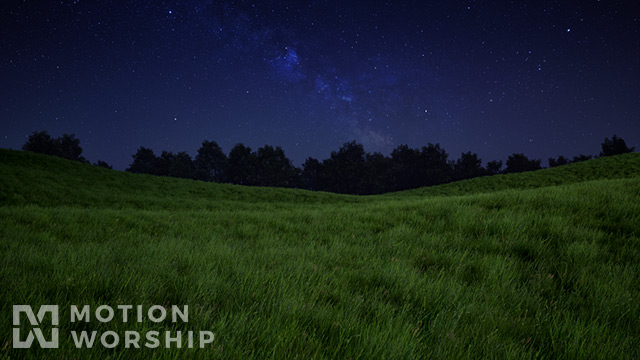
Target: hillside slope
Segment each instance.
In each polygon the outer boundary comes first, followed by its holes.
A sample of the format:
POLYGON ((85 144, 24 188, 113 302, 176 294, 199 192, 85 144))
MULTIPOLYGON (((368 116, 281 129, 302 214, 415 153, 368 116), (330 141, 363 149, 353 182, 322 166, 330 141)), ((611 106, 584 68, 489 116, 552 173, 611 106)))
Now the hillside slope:
POLYGON ((253 359, 275 358, 300 359, 526 358, 635 359, 640 357, 640 179, 633 176, 638 162, 637 153, 531 173, 477 179, 485 188, 472 182, 444 185, 439 194, 478 191, 464 196, 431 196, 427 188, 408 193, 361 197, 295 190, 245 187, 123 173, 35 154, 4 150, 0 152, 0 283, 0 314, 10 314, 14 304, 90 304, 93 308, 102 304, 188 304, 189 324, 118 322, 116 331, 212 330, 215 334, 214 344, 203 349, 76 349, 68 333, 89 329, 102 332, 115 329, 113 323, 60 323, 60 349, 12 349, 12 316, 0 317, 0 358, 253 359), (543 188, 512 189, 527 180, 525 175, 532 175, 531 185, 543 188), (562 186, 550 186, 545 177, 564 177, 562 186), (628 169, 615 169, 617 163, 628 165, 628 169), (622 178, 605 179, 615 173, 622 178))
POLYGON ((154 209, 210 209, 227 205, 228 201, 249 204, 265 202, 272 203, 286 203, 295 202, 301 205, 306 203, 351 202, 361 201, 359 197, 291 189, 250 187, 227 184, 218 184, 191 180, 130 173, 112 170, 46 155, 14 150, 0 149, 0 171, 3 175, 0 179, 0 203, 8 205, 69 206, 154 209))
POLYGON ((640 153, 629 153, 615 156, 599 158, 557 167, 522 173, 502 174, 475 178, 431 187, 427 187, 388 194, 395 197, 400 196, 426 196, 449 195, 461 195, 490 192, 511 189, 528 189, 576 183, 586 181, 606 179, 614 179, 640 177, 640 153))
POLYGON ((265 202, 272 203, 320 204, 333 203, 358 203, 392 198, 474 194, 513 189, 525 189, 576 183, 584 181, 636 177, 640 176, 640 152, 591 160, 550 169, 514 174, 488 176, 441 185, 375 196, 355 196, 291 189, 250 187, 225 184, 208 183, 190 180, 120 172, 45 155, 4 149, 0 149, 0 203, 7 205, 71 206, 155 209, 215 208, 233 202, 248 204, 265 202))

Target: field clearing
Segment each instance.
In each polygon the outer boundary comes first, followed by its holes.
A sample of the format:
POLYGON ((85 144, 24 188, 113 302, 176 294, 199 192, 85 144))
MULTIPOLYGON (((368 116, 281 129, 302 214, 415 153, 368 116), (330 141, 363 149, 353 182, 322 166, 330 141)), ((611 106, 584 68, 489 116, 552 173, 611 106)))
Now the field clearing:
POLYGON ((0 149, 0 261, 0 310, 0 356, 7 358, 239 358, 362 358, 640 358, 640 175, 640 154, 634 153, 528 173, 479 178, 445 185, 377 196, 353 196, 295 190, 245 187, 123 173, 37 154, 0 149), (72 304, 100 304, 189 305, 189 323, 60 323, 60 349, 11 349, 11 314, 13 304, 59 304, 63 309, 72 304), (215 334, 213 345, 203 349, 76 349, 67 333, 72 330, 115 330, 212 330, 215 334))

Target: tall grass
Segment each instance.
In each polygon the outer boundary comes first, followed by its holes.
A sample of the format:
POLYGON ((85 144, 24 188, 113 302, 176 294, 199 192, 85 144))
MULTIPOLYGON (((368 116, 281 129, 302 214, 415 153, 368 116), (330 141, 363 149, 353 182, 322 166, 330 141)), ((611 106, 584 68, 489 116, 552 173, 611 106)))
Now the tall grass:
POLYGON ((638 153, 531 173, 492 177, 391 195, 360 197, 292 190, 243 187, 122 173, 39 155, 2 150, 0 154, 0 261, 0 313, 0 356, 7 358, 288 358, 638 358, 640 354, 640 186, 638 153), (68 331, 83 330, 213 330, 216 336, 213 346, 202 349, 75 349, 68 331), (68 305, 133 304, 190 305, 189 323, 68 323, 68 305), (11 313, 13 304, 61 304, 61 349, 11 349, 11 313), (513 187, 527 181, 526 189, 513 187))

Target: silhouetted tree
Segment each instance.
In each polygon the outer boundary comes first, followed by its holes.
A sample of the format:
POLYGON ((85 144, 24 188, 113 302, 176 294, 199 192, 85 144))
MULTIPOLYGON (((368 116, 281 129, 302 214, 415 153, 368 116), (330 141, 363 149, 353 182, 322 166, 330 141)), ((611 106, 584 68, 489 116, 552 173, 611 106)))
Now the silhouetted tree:
POLYGON ((58 150, 58 156, 71 160, 79 161, 83 162, 87 162, 85 158, 81 155, 82 153, 82 149, 80 146, 80 140, 76 138, 74 134, 63 134, 62 136, 56 139, 55 143, 58 150))
POLYGON ((366 163, 365 176, 365 186, 364 193, 369 194, 377 194, 387 192, 393 190, 394 179, 393 175, 394 165, 392 159, 378 152, 371 154, 367 153, 365 156, 366 163))
POLYGON ((625 140, 621 138, 617 137, 617 135, 613 135, 612 139, 605 138, 603 143, 601 144, 602 150, 600 153, 601 157, 607 156, 611 156, 621 154, 632 152, 634 151, 634 148, 629 148, 626 144, 625 140))
POLYGON ((584 161, 592 159, 593 157, 592 155, 588 155, 580 154, 581 155, 574 156, 572 160, 571 161, 572 163, 584 161))
POLYGON ((364 179, 366 172, 365 152, 362 145, 352 141, 342 145, 338 151, 333 151, 328 159, 323 162, 323 178, 322 180, 325 185, 325 190, 338 193, 361 194, 365 192, 364 179))
POLYGON ((498 174, 502 172, 502 168, 503 162, 501 161, 494 160, 489 162, 488 161, 486 168, 488 173, 491 174, 498 174))
POLYGON ((157 175, 164 176, 170 176, 172 166, 174 161, 175 155, 171 152, 163 150, 160 156, 156 159, 155 164, 153 172, 157 175))
POLYGON ((52 138, 47 131, 32 132, 27 141, 22 148, 23 150, 28 151, 50 155, 59 156, 57 147, 55 139, 52 138))
POLYGON ((294 187, 296 184, 297 169, 292 165, 290 160, 285 155, 281 147, 273 147, 268 144, 263 147, 258 149, 255 156, 256 172, 256 185, 263 186, 286 187, 294 187))
POLYGON ((132 155, 133 161, 126 170, 126 171, 134 173, 155 174, 158 175, 156 166, 157 166, 158 159, 155 155, 151 149, 143 147, 139 147, 136 154, 132 155))
POLYGON ((191 156, 185 152, 180 152, 176 154, 168 151, 163 151, 159 157, 155 159, 153 173, 157 175, 194 179, 196 178, 196 169, 191 156))
POLYGON ((247 147, 242 144, 236 144, 231 150, 228 157, 228 167, 226 173, 227 181, 235 184, 246 185, 255 185, 257 181, 255 153, 252 152, 250 147, 247 147))
POLYGON ((324 188, 321 182, 323 168, 321 163, 317 159, 309 157, 305 161, 302 165, 301 178, 301 186, 306 189, 313 190, 323 190, 324 188))
POLYGON ((432 185, 442 184, 451 180, 453 170, 451 166, 447 161, 448 155, 444 149, 438 144, 433 144, 429 143, 426 147, 422 147, 421 154, 421 167, 426 173, 424 178, 425 180, 423 185, 431 186, 432 185))
POLYGON ((183 151, 172 156, 172 160, 169 166, 168 176, 183 178, 194 179, 196 178, 196 168, 192 159, 190 155, 183 151))
POLYGON ((520 172, 531 171, 541 169, 540 160, 528 159, 524 154, 520 153, 517 153, 510 155, 506 163, 505 173, 515 173, 520 172))
POLYGON ((219 145, 214 141, 210 141, 204 140, 195 159, 195 164, 197 171, 197 178, 204 181, 225 182, 225 170, 228 161, 227 157, 223 152, 219 145))
POLYGON ((82 149, 80 146, 80 140, 76 138, 74 134, 64 134, 60 137, 55 139, 50 136, 47 131, 41 131, 39 132, 35 132, 30 135, 27 141, 23 146, 23 150, 61 157, 66 159, 84 162, 88 162, 82 155, 82 149))
POLYGON ((470 151, 466 153, 462 153, 460 158, 455 162, 454 169, 455 179, 467 179, 479 176, 485 175, 486 171, 481 165, 482 161, 481 160, 476 153, 471 153, 470 151))
POLYGON ((549 166, 550 167, 555 167, 569 164, 570 163, 569 159, 565 158, 565 157, 561 155, 556 159, 550 157, 548 160, 549 166))
POLYGON ((419 150, 411 148, 407 145, 400 145, 391 151, 391 161, 393 165, 393 175, 394 183, 387 186, 394 190, 402 190, 420 187, 425 184, 426 169, 422 167, 427 165, 422 163, 421 154, 419 150))
POLYGON ((106 162, 101 160, 98 160, 97 162, 92 165, 94 165, 100 167, 106 168, 108 169, 112 169, 112 166, 106 162))

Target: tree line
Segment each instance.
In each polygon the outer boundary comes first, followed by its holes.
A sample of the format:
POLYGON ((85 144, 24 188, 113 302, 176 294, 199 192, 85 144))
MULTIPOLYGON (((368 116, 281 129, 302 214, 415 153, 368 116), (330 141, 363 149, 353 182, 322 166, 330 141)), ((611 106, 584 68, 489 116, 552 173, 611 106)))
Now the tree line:
MULTIPOLYGON (((350 194, 376 194, 441 184, 454 181, 489 175, 530 171, 541 169, 541 159, 530 159, 522 153, 515 153, 509 156, 504 165, 502 161, 490 161, 484 167, 479 156, 471 151, 464 153, 456 160, 449 160, 449 154, 438 144, 428 144, 420 148, 412 148, 406 145, 397 146, 388 156, 378 152, 370 153, 365 151, 363 145, 354 141, 346 143, 323 161, 310 157, 298 169, 286 156, 282 147, 266 145, 255 150, 243 144, 236 144, 227 155, 215 141, 204 140, 194 159, 186 152, 175 153, 163 150, 158 156, 150 148, 140 147, 133 156, 133 161, 126 170, 127 172, 177 177, 213 182, 255 186, 286 187, 350 194)), ((88 162, 81 154, 80 141, 72 134, 65 134, 58 138, 53 138, 45 131, 32 133, 22 150, 48 154, 79 161, 88 162)), ((621 138, 613 134, 612 139, 606 138, 601 145, 600 157, 620 154, 635 151, 621 138)), ((548 159, 549 168, 590 159, 595 156, 581 154, 571 159, 563 156, 548 159)), ((111 168, 106 162, 99 160, 93 165, 111 168)))

